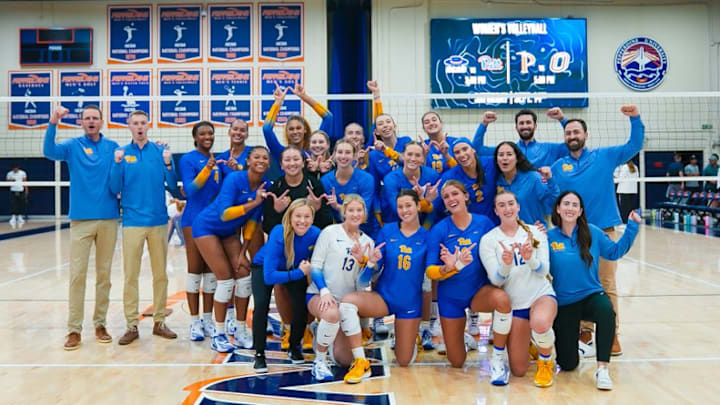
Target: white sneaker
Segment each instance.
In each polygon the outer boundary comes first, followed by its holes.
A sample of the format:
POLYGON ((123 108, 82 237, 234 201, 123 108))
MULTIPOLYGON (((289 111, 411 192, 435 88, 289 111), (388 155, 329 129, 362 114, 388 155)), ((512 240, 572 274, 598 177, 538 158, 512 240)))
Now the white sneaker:
POLYGON ((245 349, 251 349, 253 346, 253 340, 251 332, 246 326, 241 326, 236 328, 234 335, 235 342, 234 342, 236 346, 245 349))
POLYGON ((595 357, 596 353, 596 350, 593 344, 585 344, 583 341, 579 340, 578 343, 578 348, 579 356, 582 358, 591 358, 595 357))
POLYGON ((466 352, 473 350, 477 350, 478 348, 478 344, 474 337, 470 334, 468 333, 464 333, 464 340, 465 348, 466 352))
POLYGON ((375 334, 378 335, 386 335, 389 333, 389 329, 387 325, 385 324, 384 319, 385 318, 380 317, 382 318, 375 318, 373 322, 373 326, 375 334))
POLYGON ((313 363, 311 373, 314 378, 318 381, 331 381, 334 379, 334 375, 332 371, 328 365, 326 361, 320 360, 315 360, 313 363))
POLYGON ((197 319, 199 320, 192 321, 190 327, 190 341, 203 341, 205 337, 204 335, 203 324, 202 319, 197 319))
POLYGON ((478 314, 474 312, 470 312, 467 329, 468 329, 468 333, 471 335, 476 336, 480 334, 478 320, 479 316, 478 314))
POLYGON ((431 334, 435 337, 442 336, 442 330, 439 318, 437 318, 430 321, 430 330, 431 334))
POLYGON ((17 219, 17 224, 19 225, 23 225, 25 222, 24 218, 22 216, 18 216, 17 219))
POLYGON ((203 328, 203 332, 205 337, 211 337, 215 335, 215 331, 216 329, 214 321, 209 321, 208 323, 205 319, 201 319, 202 326, 203 328))
POLYGON ((225 322, 226 330, 229 335, 234 335, 237 331, 238 327, 237 322, 234 318, 227 318, 225 322))
POLYGON ((16 225, 17 221, 16 217, 14 214, 9 221, 10 225, 14 227, 16 225))
POLYGON ((609 371, 608 367, 599 367, 595 373, 596 383, 596 387, 601 390, 612 390, 613 384, 609 374, 609 371))
POLYGON ((510 371, 507 356, 507 352, 500 354, 493 352, 490 362, 491 374, 490 379, 492 384, 498 386, 508 385, 510 371))

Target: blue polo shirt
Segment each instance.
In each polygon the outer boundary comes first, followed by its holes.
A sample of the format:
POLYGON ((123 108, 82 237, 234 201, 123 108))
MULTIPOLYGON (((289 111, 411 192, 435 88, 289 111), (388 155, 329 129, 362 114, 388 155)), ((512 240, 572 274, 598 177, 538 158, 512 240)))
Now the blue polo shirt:
MULTIPOLYGON (((516 144, 534 167, 538 168, 546 166, 550 166, 559 159, 569 155, 569 151, 564 143, 537 142, 534 138, 527 142, 521 139, 517 140, 516 144)), ((495 147, 484 146, 484 137, 488 127, 480 123, 473 138, 473 145, 479 155, 490 156, 494 155, 495 147)))
POLYGON ((534 224, 537 220, 547 227, 544 216, 551 213, 555 202, 560 193, 559 187, 551 177, 545 184, 542 180, 542 176, 538 172, 532 171, 524 172, 518 171, 510 184, 507 182, 502 174, 497 177, 497 188, 513 192, 516 196, 520 206, 519 217, 522 221, 529 224, 534 224))

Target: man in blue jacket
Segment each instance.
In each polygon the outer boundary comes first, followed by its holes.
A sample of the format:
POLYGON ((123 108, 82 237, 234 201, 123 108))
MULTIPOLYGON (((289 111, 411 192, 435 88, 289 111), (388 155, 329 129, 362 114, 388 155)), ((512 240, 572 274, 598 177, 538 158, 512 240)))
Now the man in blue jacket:
MULTIPOLYGON (((567 190, 575 190, 583 199, 588 222, 593 224, 604 230, 613 241, 618 239, 614 227, 622 223, 615 197, 613 173, 615 168, 633 158, 642 148, 644 140, 644 126, 640 118, 638 108, 634 105, 622 105, 621 110, 622 114, 629 117, 631 126, 630 137, 626 144, 589 150, 585 146, 588 135, 586 123, 580 119, 569 119, 564 124, 564 137, 569 155, 559 159, 551 167, 553 178, 558 185, 561 193, 567 190)), ((612 355, 621 355, 622 351, 617 335, 619 312, 615 274, 617 269, 616 262, 599 259, 599 275, 601 283, 610 299, 616 314, 616 334, 611 351, 612 355)), ((580 339, 586 344, 591 338, 591 330, 584 330, 580 339)), ((591 324, 585 324, 584 328, 591 329, 591 324)))
POLYGON ((132 142, 114 152, 115 157, 110 174, 110 192, 121 195, 123 234, 123 260, 124 280, 123 303, 127 326, 126 332, 119 340, 119 345, 128 345, 138 338, 138 281, 144 245, 147 241, 153 279, 153 317, 154 323, 153 334, 170 339, 178 336, 165 325, 168 278, 166 272, 167 248, 167 228, 168 218, 165 202, 165 183, 172 192, 177 188, 177 177, 173 166, 172 155, 169 148, 148 141, 149 122, 147 113, 140 111, 133 111, 128 118, 128 126, 132 134, 132 142))
POLYGON ((91 246, 95 243, 96 294, 93 321, 96 339, 103 344, 113 341, 106 329, 106 318, 109 302, 109 293, 111 285, 110 274, 117 233, 118 204, 116 196, 110 193, 108 186, 110 169, 112 164, 114 150, 119 146, 116 142, 106 138, 100 132, 103 126, 102 112, 97 106, 87 105, 81 115, 81 124, 85 135, 65 140, 60 143, 55 143, 58 122, 70 111, 60 105, 53 111, 44 137, 43 154, 47 159, 66 161, 70 172, 70 205, 69 216, 71 220, 70 271, 68 302, 68 333, 64 346, 64 350, 77 350, 80 346, 84 309, 85 291, 89 257, 91 246))

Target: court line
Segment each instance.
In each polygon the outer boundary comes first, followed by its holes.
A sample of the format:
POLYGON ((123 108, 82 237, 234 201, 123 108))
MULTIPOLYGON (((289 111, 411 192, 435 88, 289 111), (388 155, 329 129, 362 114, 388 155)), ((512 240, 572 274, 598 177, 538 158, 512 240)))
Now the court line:
POLYGON ((11 284, 15 282, 22 281, 50 272, 63 269, 65 267, 69 266, 69 261, 60 265, 56 265, 52 267, 45 269, 35 273, 30 274, 0 283, 0 288, 11 284))
POLYGON ((642 264, 655 269, 683 278, 703 284, 716 288, 720 288, 720 283, 717 283, 693 276, 678 272, 674 270, 656 264, 645 262, 647 261, 632 258, 628 257, 624 257, 622 260, 628 261, 632 263, 638 264, 642 264))

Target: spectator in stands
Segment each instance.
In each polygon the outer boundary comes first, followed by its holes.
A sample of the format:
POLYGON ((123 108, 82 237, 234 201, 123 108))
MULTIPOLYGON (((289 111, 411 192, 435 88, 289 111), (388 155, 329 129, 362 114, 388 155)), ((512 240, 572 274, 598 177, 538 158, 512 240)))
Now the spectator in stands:
MULTIPOLYGON (((696 155, 692 154, 690 158, 690 163, 684 167, 684 176, 689 177, 694 177, 700 175, 700 170, 698 165, 698 161, 696 155)), ((701 190, 700 181, 685 181, 685 189, 691 192, 698 192, 701 190)))
MULTIPOLYGON (((707 165, 703 170, 702 176, 718 176, 718 154, 714 153, 710 157, 707 165)), ((718 187, 718 181, 706 181, 704 185, 704 190, 710 192, 714 192, 718 187)))
POLYGON ((28 187, 21 184, 21 182, 27 181, 27 175, 25 171, 21 170, 18 164, 14 164, 11 171, 7 172, 6 180, 16 183, 10 186, 10 198, 11 218, 9 222, 12 227, 24 224, 25 207, 28 196, 28 187))
POLYGON ((616 191, 621 218, 626 225, 630 212, 638 207, 638 183, 634 181, 622 181, 629 179, 635 179, 639 178, 639 172, 634 164, 631 160, 615 169, 613 176, 618 181, 616 191))
MULTIPOLYGON (((683 177, 683 172, 682 155, 677 152, 674 155, 674 160, 668 167, 666 173, 666 177, 683 177)), ((676 192, 684 188, 684 183, 682 182, 678 183, 672 182, 670 182, 666 191, 666 197, 670 194, 671 190, 676 192)))

